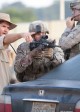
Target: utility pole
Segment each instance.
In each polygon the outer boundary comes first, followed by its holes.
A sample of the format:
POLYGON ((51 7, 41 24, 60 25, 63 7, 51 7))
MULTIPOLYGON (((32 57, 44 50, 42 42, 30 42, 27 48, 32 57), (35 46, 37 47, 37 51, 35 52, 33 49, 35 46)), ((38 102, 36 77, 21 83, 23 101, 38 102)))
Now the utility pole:
POLYGON ((60 0, 60 20, 64 20, 65 18, 65 0, 60 0))

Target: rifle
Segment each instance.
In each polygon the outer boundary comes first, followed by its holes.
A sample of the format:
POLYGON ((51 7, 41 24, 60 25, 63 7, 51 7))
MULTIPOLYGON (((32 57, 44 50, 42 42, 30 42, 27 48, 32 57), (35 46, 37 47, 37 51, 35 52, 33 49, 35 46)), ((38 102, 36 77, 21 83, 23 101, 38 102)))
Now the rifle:
POLYGON ((44 49, 44 48, 54 48, 54 47, 61 47, 55 44, 55 40, 53 40, 52 42, 48 41, 47 39, 48 39, 48 36, 46 35, 41 37, 41 39, 39 41, 34 41, 30 43, 30 46, 29 47, 30 47, 30 49, 32 51, 33 49, 38 48, 38 47, 40 48, 41 47, 41 49, 44 49), (39 47, 40 46, 40 47, 39 47))

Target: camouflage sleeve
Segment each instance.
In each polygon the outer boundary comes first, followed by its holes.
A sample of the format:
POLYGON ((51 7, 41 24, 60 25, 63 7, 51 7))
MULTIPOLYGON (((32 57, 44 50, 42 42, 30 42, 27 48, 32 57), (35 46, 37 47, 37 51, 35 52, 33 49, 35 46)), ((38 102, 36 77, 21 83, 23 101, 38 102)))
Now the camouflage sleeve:
POLYGON ((75 25, 77 26, 72 29, 72 30, 67 28, 65 31, 62 35, 60 39, 59 40, 59 44, 63 50, 65 50, 71 48, 75 45, 80 42, 80 25, 75 25))
POLYGON ((25 43, 22 44, 18 46, 20 47, 17 48, 17 52, 14 65, 14 69, 16 73, 22 73, 26 68, 27 67, 32 63, 32 59, 29 55, 28 53, 30 52, 29 47, 30 46, 25 43))
POLYGON ((54 49, 53 60, 53 64, 54 62, 56 66, 57 65, 62 63, 66 60, 64 58, 64 53, 62 49, 59 47, 55 47, 54 49))

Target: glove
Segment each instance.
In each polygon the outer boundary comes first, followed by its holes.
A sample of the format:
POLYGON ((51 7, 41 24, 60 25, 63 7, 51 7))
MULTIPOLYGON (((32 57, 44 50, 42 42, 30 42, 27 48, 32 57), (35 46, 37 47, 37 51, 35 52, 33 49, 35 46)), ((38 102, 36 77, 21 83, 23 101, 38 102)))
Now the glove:
POLYGON ((38 58, 42 57, 42 50, 44 49, 44 45, 40 44, 42 45, 40 45, 36 48, 31 51, 30 51, 29 55, 32 57, 38 58))
POLYGON ((43 54, 40 52, 42 51, 42 47, 40 46, 36 48, 31 51, 30 50, 29 56, 34 57, 35 57, 39 54, 43 54))
POLYGON ((41 52, 37 52, 35 56, 34 57, 34 58, 39 59, 41 59, 43 56, 43 51, 39 51, 41 52))
POLYGON ((53 49, 51 48, 48 48, 44 49, 44 57, 46 57, 52 59, 53 57, 53 49))

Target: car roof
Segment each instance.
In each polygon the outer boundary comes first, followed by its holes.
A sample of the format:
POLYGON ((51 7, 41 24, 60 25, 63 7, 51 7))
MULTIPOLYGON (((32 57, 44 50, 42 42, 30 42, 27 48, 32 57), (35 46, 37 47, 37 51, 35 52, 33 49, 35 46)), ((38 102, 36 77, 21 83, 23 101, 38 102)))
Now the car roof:
POLYGON ((52 79, 66 80, 78 80, 79 82, 80 78, 80 55, 78 55, 72 58, 67 61, 66 61, 62 64, 57 67, 43 76, 40 78, 39 77, 39 81, 41 79, 49 79, 47 80, 52 79))

